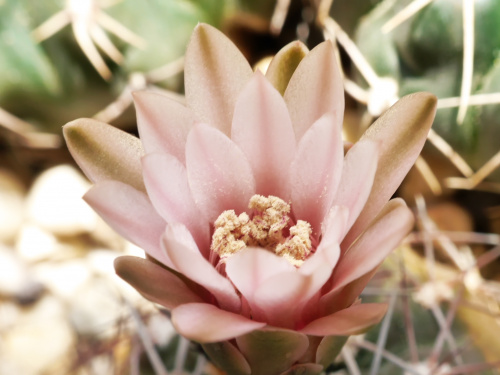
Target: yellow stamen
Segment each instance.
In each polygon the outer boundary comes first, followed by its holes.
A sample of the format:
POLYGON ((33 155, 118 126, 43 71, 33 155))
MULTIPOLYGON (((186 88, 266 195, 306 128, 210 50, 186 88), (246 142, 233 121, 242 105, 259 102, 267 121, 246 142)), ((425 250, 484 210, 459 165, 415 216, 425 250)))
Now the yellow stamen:
POLYGON ((258 246, 272 251, 288 260, 294 266, 299 267, 311 252, 312 248, 310 236, 312 232, 310 223, 300 220, 294 225, 289 215, 291 210, 291 206, 278 197, 272 196, 265 197, 260 195, 254 195, 250 200, 249 207, 253 212, 252 220, 245 212, 237 216, 233 210, 224 211, 214 223, 215 229, 212 240, 211 249, 214 253, 218 254, 222 263, 229 257, 248 246, 258 246))

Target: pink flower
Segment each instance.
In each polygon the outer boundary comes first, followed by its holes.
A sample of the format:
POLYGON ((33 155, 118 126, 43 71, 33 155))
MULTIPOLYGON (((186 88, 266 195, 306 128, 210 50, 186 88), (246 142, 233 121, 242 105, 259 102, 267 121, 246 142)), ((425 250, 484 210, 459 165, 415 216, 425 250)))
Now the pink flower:
POLYGON ((149 299, 171 310, 174 327, 185 337, 200 342, 214 363, 230 374, 292 374, 294 370, 314 375, 330 364, 349 335, 360 333, 379 322, 386 310, 385 304, 361 304, 358 297, 377 267, 411 229, 414 217, 401 199, 389 199, 419 154, 434 116, 436 97, 423 93, 405 97, 381 117, 345 155, 341 133, 344 106, 343 87, 331 42, 325 42, 309 52, 297 41, 278 53, 265 76, 252 70, 237 48, 221 33, 208 25, 197 26, 186 52, 185 83, 187 107, 154 92, 135 92, 140 140, 106 124, 83 119, 67 124, 63 130, 74 158, 95 185, 84 198, 117 232, 144 249, 149 258, 119 257, 115 263, 117 273, 149 299))

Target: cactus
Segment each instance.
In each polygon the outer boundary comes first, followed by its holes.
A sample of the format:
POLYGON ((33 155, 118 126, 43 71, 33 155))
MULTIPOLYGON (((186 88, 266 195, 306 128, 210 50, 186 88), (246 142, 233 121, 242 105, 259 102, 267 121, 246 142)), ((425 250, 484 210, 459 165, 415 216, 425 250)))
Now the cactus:
MULTIPOLYGON (((193 27, 199 22, 204 21, 220 26, 233 4, 220 0, 209 0, 193 2, 165 1, 153 1, 139 2, 131 0, 120 1, 105 7, 105 1, 90 0, 80 1, 47 0, 43 1, 29 0, 7 0, 0 4, 0 48, 2 52, 0 59, 0 107, 31 122, 41 130, 59 133, 61 124, 78 116, 91 117, 103 108, 107 103, 111 103, 127 83, 130 75, 136 72, 145 73, 162 66, 182 56, 193 27), (104 59, 104 67, 98 73, 78 44, 71 25, 61 25, 53 16, 69 9, 73 3, 77 7, 87 3, 96 6, 110 18, 126 26, 127 31, 118 32, 118 37, 102 28, 122 55, 119 65, 108 59, 104 59), (140 43, 130 44, 121 39, 133 33, 140 43), (56 29, 53 33, 41 28, 45 22, 56 29)), ((181 83, 178 79, 158 83, 164 87, 176 91, 181 90, 181 83)), ((129 120, 128 127, 134 122, 129 120)))
MULTIPOLYGON (((355 34, 355 40, 361 51, 379 76, 394 78, 398 83, 400 96, 417 91, 431 91, 441 98, 459 97, 461 92, 464 46, 463 39, 462 0, 436 0, 431 2, 412 17, 391 30, 388 23, 393 17, 408 5, 411 1, 397 0, 385 0, 360 21, 355 34)), ((444 108, 439 110, 434 126, 435 130, 446 139, 449 144, 462 155, 474 169, 478 169, 498 151, 498 140, 500 136, 499 106, 476 106, 468 108, 462 124, 461 118, 457 120, 459 108, 444 108)), ((500 34, 497 29, 500 19, 500 2, 493 0, 474 2, 475 21, 473 30, 474 40, 472 86, 471 95, 497 92, 500 88, 500 71, 498 57, 500 50, 500 34)), ((490 176, 498 181, 500 173, 490 176)))

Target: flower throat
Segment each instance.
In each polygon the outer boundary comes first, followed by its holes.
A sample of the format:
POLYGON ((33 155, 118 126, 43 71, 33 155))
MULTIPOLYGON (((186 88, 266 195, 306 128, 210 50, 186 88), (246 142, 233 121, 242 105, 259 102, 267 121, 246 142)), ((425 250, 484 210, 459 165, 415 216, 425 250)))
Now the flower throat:
POLYGON ((290 215, 291 206, 276 196, 265 197, 260 195, 254 195, 250 200, 248 208, 253 212, 252 218, 245 212, 237 216, 233 210, 224 211, 217 219, 214 224, 215 228, 210 249, 214 253, 219 255, 219 264, 223 264, 229 257, 247 247, 253 246, 262 247, 283 257, 296 267, 300 267, 312 250, 311 235, 312 231, 309 222, 298 220, 295 225, 290 215))

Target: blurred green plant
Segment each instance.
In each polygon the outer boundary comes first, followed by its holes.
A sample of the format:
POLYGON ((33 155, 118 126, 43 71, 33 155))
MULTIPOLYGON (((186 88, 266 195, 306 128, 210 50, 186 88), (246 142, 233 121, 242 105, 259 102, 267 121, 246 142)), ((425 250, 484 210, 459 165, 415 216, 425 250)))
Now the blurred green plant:
MULTIPOLYGON (((130 75, 136 72, 145 73, 161 67, 182 56, 192 30, 199 21, 219 26, 234 9, 234 1, 214 0, 191 1, 159 0, 137 1, 132 0, 114 1, 80 0, 3 0, 0 5, 0 106, 46 131, 59 132, 61 124, 80 116, 90 117, 101 110, 117 96, 129 82, 130 75), (144 41, 141 49, 124 41, 134 40, 144 41), (120 65, 108 58, 99 65, 99 57, 104 54, 112 56, 120 65), (88 43, 100 45, 103 54, 96 49, 93 55, 88 43), (81 32, 82 19, 88 34, 81 32)), ((172 79, 157 83, 168 89, 181 92, 181 79, 172 79)))
MULTIPOLYGON (((466 99, 470 95, 500 92, 500 60, 498 59, 500 50, 500 2, 496 0, 471 1, 473 9, 463 12, 463 0, 437 0, 431 1, 410 18, 403 21, 400 17, 409 9, 409 5, 416 6, 417 1, 401 0, 384 0, 361 20, 355 32, 355 41, 362 53, 380 77, 390 77, 397 81, 400 96, 417 91, 431 91, 441 98, 456 98, 447 102, 442 101, 442 108, 438 111, 434 125, 435 130, 475 169, 479 168, 498 151, 498 140, 500 136, 500 106, 467 106, 462 103, 463 109, 459 108, 461 94, 466 99), (466 51, 464 61, 464 29, 470 51, 466 51), (470 91, 461 87, 470 80, 470 91), (463 17, 467 13, 469 17, 463 17)), ((498 180, 500 172, 493 177, 498 180)), ((478 99, 478 104, 484 104, 478 99)))

